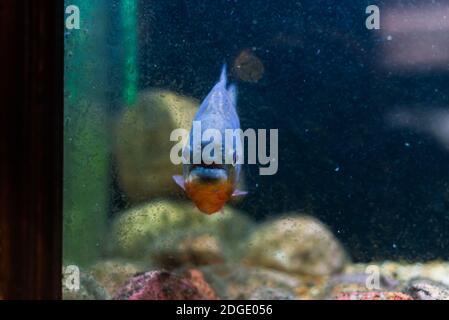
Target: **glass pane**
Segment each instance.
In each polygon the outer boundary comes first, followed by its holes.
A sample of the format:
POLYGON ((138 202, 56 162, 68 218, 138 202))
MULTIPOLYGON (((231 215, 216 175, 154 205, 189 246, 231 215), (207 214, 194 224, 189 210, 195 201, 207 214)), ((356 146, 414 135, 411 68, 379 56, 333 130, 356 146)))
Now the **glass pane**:
POLYGON ((63 294, 66 299, 441 299, 449 297, 449 169, 449 4, 445 1, 377 1, 375 6, 363 1, 339 2, 327 0, 277 1, 250 0, 208 1, 66 0, 65 50, 64 211, 64 270, 63 294))

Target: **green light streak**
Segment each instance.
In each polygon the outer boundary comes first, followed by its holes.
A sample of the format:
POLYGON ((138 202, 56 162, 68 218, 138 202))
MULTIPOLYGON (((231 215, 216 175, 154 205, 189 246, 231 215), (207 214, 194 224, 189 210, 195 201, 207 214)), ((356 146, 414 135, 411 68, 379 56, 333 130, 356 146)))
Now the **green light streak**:
POLYGON ((102 59, 105 55, 106 42, 105 33, 107 26, 107 0, 72 0, 65 2, 65 5, 77 5, 80 10, 80 30, 66 30, 65 44, 64 103, 64 177, 63 186, 64 198, 63 219, 64 223, 63 236, 63 250, 64 264, 74 264, 82 266, 92 264, 100 256, 103 242, 106 232, 109 186, 109 176, 108 139, 106 109, 108 104, 107 97, 107 65, 102 59))
POLYGON ((121 13, 122 29, 124 53, 124 80, 123 99, 126 106, 132 105, 135 101, 137 94, 138 71, 137 70, 137 41, 138 43, 137 34, 137 0, 122 0, 121 13))

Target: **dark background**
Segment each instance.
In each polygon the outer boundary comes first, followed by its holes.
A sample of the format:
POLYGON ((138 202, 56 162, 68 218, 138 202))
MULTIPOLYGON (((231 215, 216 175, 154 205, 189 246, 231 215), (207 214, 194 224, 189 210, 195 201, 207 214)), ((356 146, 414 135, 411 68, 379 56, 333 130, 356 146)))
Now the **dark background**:
POLYGON ((230 66, 241 51, 248 49, 263 62, 265 71, 262 79, 255 84, 232 79, 238 83, 238 110, 243 128, 279 128, 279 172, 273 176, 258 176, 258 166, 244 166, 249 195, 240 206, 259 220, 300 208, 326 222, 346 246, 355 260, 392 259, 401 258, 419 260, 449 257, 449 172, 447 167, 449 154, 431 137, 408 130, 393 130, 385 124, 385 114, 399 106, 448 106, 449 70, 420 73, 388 72, 378 65, 382 55, 379 31, 365 29, 365 8, 370 4, 376 4, 382 9, 394 4, 413 8, 424 1, 340 1, 270 1, 254 0, 236 1, 177 0, 173 1, 141 1, 139 11, 140 45, 139 54, 140 88, 165 87, 202 100, 217 79, 222 62, 226 61, 230 66), (279 35, 290 41, 275 41, 279 35))
POLYGON ((62 176, 63 78, 63 2, 56 0, 23 1, 19 0, 1 0, 0 5, 0 203, 0 299, 55 299, 61 297, 62 241, 62 176))

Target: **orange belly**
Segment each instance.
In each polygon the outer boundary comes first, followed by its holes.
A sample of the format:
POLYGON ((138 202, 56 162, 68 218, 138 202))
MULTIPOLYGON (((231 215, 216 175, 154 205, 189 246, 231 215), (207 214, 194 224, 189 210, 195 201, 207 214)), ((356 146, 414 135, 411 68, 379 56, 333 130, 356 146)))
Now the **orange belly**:
POLYGON ((207 214, 212 214, 216 212, 220 211, 225 204, 230 198, 232 194, 233 190, 232 184, 227 181, 220 182, 211 184, 206 183, 194 182, 186 183, 186 192, 190 199, 194 202, 198 209, 207 214))

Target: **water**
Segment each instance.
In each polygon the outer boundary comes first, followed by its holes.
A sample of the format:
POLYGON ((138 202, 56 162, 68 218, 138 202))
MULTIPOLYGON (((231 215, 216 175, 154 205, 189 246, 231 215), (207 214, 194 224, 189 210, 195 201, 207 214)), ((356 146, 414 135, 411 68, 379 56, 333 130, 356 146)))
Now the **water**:
MULTIPOLYGON (((294 279, 249 288, 242 283, 240 295, 232 295, 222 288, 235 280, 235 269, 251 278, 254 272, 278 272, 287 277, 316 276, 311 270, 323 264, 319 277, 365 272, 366 265, 377 265, 382 276, 394 276, 388 273, 392 269, 403 272, 403 278, 391 279, 407 286, 411 275, 428 277, 448 286, 447 266, 449 239, 449 110, 449 35, 449 4, 444 1, 376 1, 380 11, 380 29, 367 29, 367 1, 258 1, 142 1, 122 0, 90 2, 80 0, 69 2, 79 6, 81 14, 80 30, 67 30, 66 35, 65 107, 64 264, 80 266, 82 274, 92 274, 99 287, 111 277, 121 278, 114 288, 107 287, 97 298, 109 298, 118 294, 119 288, 137 272, 152 272, 138 281, 160 281, 158 272, 163 269, 186 278, 185 269, 197 267, 220 298, 291 297, 294 279), (237 112, 243 129, 278 129, 278 172, 270 176, 260 176, 258 165, 243 165, 243 181, 249 195, 225 208, 224 214, 203 215, 170 178, 182 169, 170 163, 170 131, 178 127, 188 127, 198 106, 216 82, 223 62, 228 65, 229 80, 238 86, 237 112), (264 255, 257 249, 268 235, 272 235, 273 252, 264 255), (231 269, 228 278, 216 280, 218 267, 231 269), (325 229, 318 239, 307 231, 316 227, 325 229), (386 261, 396 261, 400 264, 389 267, 386 261), (217 290, 216 282, 225 283, 217 290)), ((315 284, 316 297, 304 288, 304 297, 326 298, 331 294, 315 284)), ((394 285, 382 291, 398 291, 394 285)), ((136 297, 122 292, 120 298, 136 297)))

